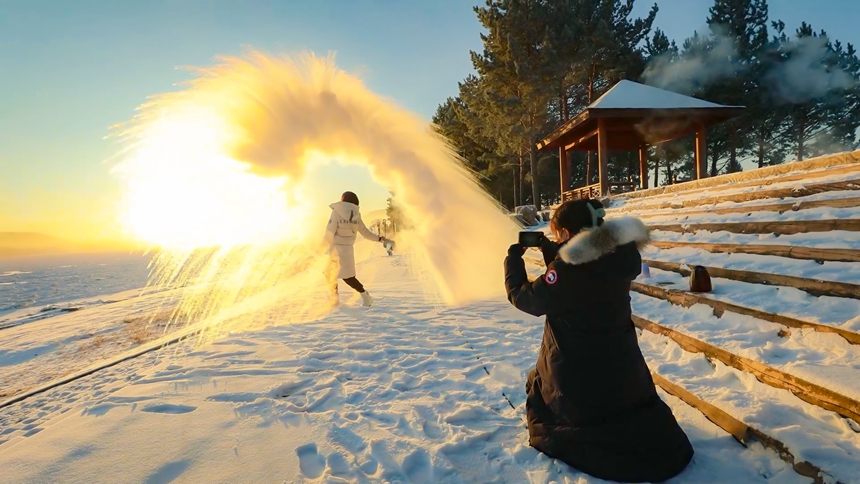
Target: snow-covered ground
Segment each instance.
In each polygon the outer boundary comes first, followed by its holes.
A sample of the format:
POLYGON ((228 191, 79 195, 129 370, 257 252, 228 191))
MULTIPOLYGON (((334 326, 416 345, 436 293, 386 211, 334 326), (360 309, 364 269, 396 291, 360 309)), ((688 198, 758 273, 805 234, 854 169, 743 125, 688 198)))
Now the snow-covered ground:
POLYGON ((179 328, 184 321, 178 319, 168 326, 176 300, 177 291, 162 291, 155 289, 136 289, 102 297, 72 301, 58 306, 79 308, 74 311, 38 311, 32 314, 30 309, 19 310, 6 316, 8 320, 4 329, 0 329, 0 401, 84 368, 91 364, 124 352, 179 328))
MULTIPOLYGON (((514 310, 501 298, 454 309, 425 294, 425 282, 410 266, 410 257, 387 257, 379 246, 362 242, 359 247, 359 273, 373 274, 365 282, 378 299, 373 308, 361 308, 342 291, 342 306, 318 321, 235 333, 200 348, 184 342, 119 364, 0 409, 0 481, 5 482, 520 482, 602 483, 528 448, 524 422, 524 380, 536 359, 543 322, 514 310)), ((652 368, 760 428, 793 443, 795 455, 812 460, 846 482, 858 482, 859 442, 844 419, 804 404, 787 392, 774 390, 735 370, 712 365, 702 356, 685 353, 664 338, 644 333, 641 345, 652 368)), ((672 483, 812 482, 798 475, 773 452, 756 445, 745 448, 682 401, 662 393, 697 449, 693 464, 672 483)), ((120 314, 89 309, 20 326, 17 330, 48 328, 55 319, 71 328, 76 324, 108 327, 120 314)), ((149 295, 111 306, 146 313, 149 295)), ((32 341, 49 338, 47 330, 32 341)), ((531 265, 533 275, 542 270, 531 265)))

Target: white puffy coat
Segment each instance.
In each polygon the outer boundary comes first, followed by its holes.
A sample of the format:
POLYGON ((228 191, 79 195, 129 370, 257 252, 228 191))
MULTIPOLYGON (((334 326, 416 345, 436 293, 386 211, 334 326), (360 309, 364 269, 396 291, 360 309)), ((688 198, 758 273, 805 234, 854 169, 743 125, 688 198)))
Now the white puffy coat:
POLYGON ((339 263, 338 278, 344 279, 356 276, 354 249, 354 244, 359 233, 366 239, 374 241, 380 241, 381 237, 375 234, 367 228, 362 219, 358 205, 342 201, 331 204, 332 213, 326 229, 325 240, 332 248, 332 257, 339 263))

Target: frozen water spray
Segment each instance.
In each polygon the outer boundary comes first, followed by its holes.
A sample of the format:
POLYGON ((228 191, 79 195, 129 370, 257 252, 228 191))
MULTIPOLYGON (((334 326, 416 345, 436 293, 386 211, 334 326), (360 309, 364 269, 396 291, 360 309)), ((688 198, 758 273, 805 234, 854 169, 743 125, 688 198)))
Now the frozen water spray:
POLYGON ((409 247, 420 270, 430 274, 439 293, 448 304, 459 304, 503 294, 502 258, 517 229, 459 161, 457 155, 421 119, 371 92, 357 78, 336 68, 333 57, 322 58, 309 54, 293 58, 278 58, 252 51, 242 58, 222 58, 215 67, 197 70, 197 77, 180 90, 155 97, 140 108, 138 117, 120 130, 130 145, 113 171, 124 181, 124 223, 129 232, 162 250, 153 267, 152 284, 176 283, 185 287, 177 310, 197 320, 212 321, 212 327, 235 327, 225 321, 241 319, 243 328, 257 323, 268 324, 320 317, 331 308, 325 306, 327 251, 321 245, 328 208, 312 205, 306 195, 314 190, 306 175, 313 166, 335 158, 342 163, 365 165, 377 181, 393 190, 404 213, 414 225, 411 233, 398 236, 398 246, 409 247))

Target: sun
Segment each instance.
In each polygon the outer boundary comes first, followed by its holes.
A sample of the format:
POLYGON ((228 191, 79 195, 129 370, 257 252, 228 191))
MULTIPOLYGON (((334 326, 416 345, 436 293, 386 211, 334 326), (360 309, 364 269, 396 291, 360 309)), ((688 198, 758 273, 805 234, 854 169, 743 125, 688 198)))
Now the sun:
POLYGON ((249 172, 247 165, 228 156, 226 148, 236 135, 215 115, 200 108, 166 115, 148 123, 135 133, 137 140, 126 157, 114 170, 125 182, 121 223, 130 236, 151 245, 169 249, 190 250, 200 247, 227 246, 272 242, 297 237, 301 231, 305 210, 291 188, 287 177, 263 177, 249 172))

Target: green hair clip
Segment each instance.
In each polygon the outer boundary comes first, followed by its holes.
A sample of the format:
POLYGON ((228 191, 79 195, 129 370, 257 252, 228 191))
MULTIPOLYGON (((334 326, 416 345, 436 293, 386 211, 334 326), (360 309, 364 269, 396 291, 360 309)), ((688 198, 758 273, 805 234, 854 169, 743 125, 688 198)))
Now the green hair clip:
POLYGON ((595 209, 590 203, 586 203, 587 206, 590 212, 592 220, 592 227, 598 227, 598 219, 604 218, 606 214, 604 208, 595 209))

